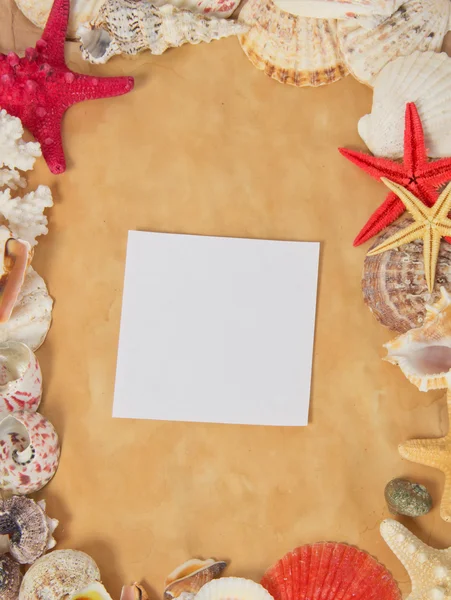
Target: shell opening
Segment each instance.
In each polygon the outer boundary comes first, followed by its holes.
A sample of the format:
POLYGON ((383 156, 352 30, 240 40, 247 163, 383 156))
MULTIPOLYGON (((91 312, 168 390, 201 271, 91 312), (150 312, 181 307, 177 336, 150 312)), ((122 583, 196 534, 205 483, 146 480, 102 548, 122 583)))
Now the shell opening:
POLYGON ((451 370, 451 347, 436 345, 431 345, 409 352, 407 357, 413 369, 420 375, 431 375, 445 373, 451 370))
POLYGON ((0 345, 0 394, 2 391, 2 387, 6 386, 9 382, 14 381, 23 376, 30 363, 31 357, 31 351, 26 345, 19 342, 10 341, 0 345))
POLYGON ((84 50, 93 59, 98 60, 103 58, 106 54, 111 43, 111 39, 109 33, 102 28, 94 29, 81 25, 77 31, 77 35, 81 42, 84 50))
POLYGON ((9 444, 12 449, 12 459, 18 464, 25 464, 33 458, 34 454, 34 449, 31 443, 27 428, 17 419, 12 415, 8 415, 0 424, 0 440, 9 440, 9 444))

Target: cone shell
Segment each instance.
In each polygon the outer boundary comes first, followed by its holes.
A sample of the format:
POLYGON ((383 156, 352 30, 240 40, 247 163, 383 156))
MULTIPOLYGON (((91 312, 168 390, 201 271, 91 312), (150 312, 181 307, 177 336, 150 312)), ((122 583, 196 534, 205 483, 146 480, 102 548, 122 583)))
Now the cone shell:
POLYGON ((203 586, 195 597, 196 600, 273 600, 270 594, 259 584, 247 579, 235 577, 226 577, 213 580, 203 586))
POLYGON ((451 387, 451 296, 442 286, 440 300, 431 306, 427 306, 426 316, 423 325, 400 336, 385 345, 388 352, 385 360, 400 367, 405 376, 421 391, 426 391, 451 387))
MULTIPOLYGON (((398 248, 373 256, 366 256, 364 263, 362 282, 362 290, 364 301, 379 322, 390 329, 403 333, 410 329, 422 326, 426 312, 426 305, 436 302, 440 297, 439 286, 443 286, 451 293, 451 245, 447 243, 441 243, 437 265, 436 278, 438 284, 432 293, 429 292, 424 271, 423 243, 420 239, 398 248)), ((406 226, 411 222, 410 218, 404 218, 388 227, 377 239, 370 248, 372 249, 406 226)))
POLYGON ((354 18, 358 16, 370 16, 374 15, 384 17, 392 15, 404 0, 275 0, 275 4, 281 9, 298 16, 331 19, 339 19, 354 18))
POLYGON ((26 345, 19 342, 12 341, 0 344, 0 418, 11 412, 22 410, 36 411, 40 403, 42 392, 42 376, 40 366, 36 356, 26 345))
POLYGON ((100 572, 94 560, 85 553, 73 550, 59 550, 44 556, 34 563, 24 576, 20 589, 19 600, 61 600, 82 590, 92 583, 100 580, 100 572))
POLYGON ((429 157, 435 158, 451 156, 451 59, 446 53, 426 52, 416 52, 409 56, 398 58, 384 67, 375 81, 372 111, 360 119, 358 126, 359 134, 373 154, 394 159, 402 158, 404 153, 404 116, 406 103, 414 101, 420 116, 425 136, 425 144, 429 157))
POLYGON ((0 325, 0 344, 12 340, 24 343, 34 352, 41 346, 44 341, 51 324, 53 300, 49 295, 44 280, 36 272, 32 267, 29 267, 25 279, 24 284, 20 292, 11 316, 8 322, 0 325))
POLYGON ((226 561, 216 561, 213 559, 202 560, 196 559, 191 559, 178 567, 168 576, 165 582, 165 589, 164 596, 166 600, 170 600, 178 597, 184 592, 192 594, 196 594, 204 585, 216 577, 220 576, 227 566, 226 561))
POLYGON ((296 86, 317 86, 335 82, 347 74, 338 44, 336 20, 314 19, 297 17, 278 8, 272 0, 248 0, 239 15, 239 20, 248 25, 250 30, 238 38, 245 53, 253 65, 277 81, 296 86))
POLYGON ((52 424, 37 412, 22 411, 8 415, 0 421, 0 488, 11 493, 21 495, 30 494, 39 490, 47 484, 56 472, 59 463, 60 449, 57 434, 52 424))
POLYGON ((386 64, 400 56, 407 56, 416 51, 440 51, 443 43, 444 37, 449 28, 450 10, 450 0, 406 0, 395 13, 373 29, 369 30, 353 21, 340 21, 338 27, 338 36, 342 53, 346 64, 350 72, 360 81, 369 85, 373 86, 376 78, 386 64))
POLYGON ((17 600, 22 577, 19 564, 6 554, 4 555, 0 555, 0 598, 3 600, 17 600))
POLYGON ((287 554, 265 573, 261 583, 271 593, 275 600, 310 600, 314 598, 327 598, 345 600, 401 600, 401 594, 396 582, 387 569, 369 554, 354 547, 340 543, 318 543, 300 547, 287 554))

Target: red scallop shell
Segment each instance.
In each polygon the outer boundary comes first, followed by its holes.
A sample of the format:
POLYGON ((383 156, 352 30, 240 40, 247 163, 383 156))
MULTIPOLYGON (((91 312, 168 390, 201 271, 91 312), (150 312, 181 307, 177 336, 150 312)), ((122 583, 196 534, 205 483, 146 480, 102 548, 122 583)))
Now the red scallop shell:
POLYGON ((401 600, 402 596, 396 582, 388 570, 369 554, 352 546, 341 543, 318 543, 302 546, 287 554, 268 570, 263 577, 261 584, 277 600, 401 600))

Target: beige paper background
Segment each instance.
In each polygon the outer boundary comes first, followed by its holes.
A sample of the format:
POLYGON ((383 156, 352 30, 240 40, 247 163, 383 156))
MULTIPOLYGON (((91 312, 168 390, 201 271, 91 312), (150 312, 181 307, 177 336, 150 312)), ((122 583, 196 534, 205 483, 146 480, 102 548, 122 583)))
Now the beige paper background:
MULTIPOLYGON (((443 393, 420 394, 397 369, 381 361, 382 345, 393 335, 378 324, 363 303, 359 286, 365 250, 351 247, 355 235, 384 195, 384 188, 341 158, 336 149, 341 145, 364 149, 356 128, 358 118, 371 109, 371 91, 351 78, 321 89, 296 89, 278 84, 254 69, 234 38, 207 45, 185 46, 155 58, 146 53, 134 59, 118 59, 96 69, 81 61, 76 43, 67 44, 68 62, 72 69, 104 75, 130 74, 136 77, 136 90, 126 97, 82 103, 70 109, 64 120, 64 141, 69 169, 61 176, 52 176, 41 158, 30 178, 31 187, 44 182, 52 187, 56 206, 50 211, 50 234, 39 243, 34 263, 56 300, 53 327, 39 355, 44 373, 45 394, 41 410, 57 427, 63 446, 60 468, 54 480, 39 496, 47 498, 49 514, 62 522, 57 532, 58 548, 79 548, 91 554, 100 566, 107 589, 117 598, 122 584, 142 579, 155 598, 161 596, 165 574, 192 555, 231 559, 228 573, 259 579, 268 565, 297 545, 320 540, 346 541, 373 553, 393 571, 405 593, 410 589, 407 574, 379 536, 378 523, 388 515, 383 496, 384 485, 394 476, 406 476, 429 485, 436 507, 428 516, 406 523, 424 540, 441 548, 451 544, 451 526, 440 519, 437 507, 443 486, 441 473, 402 461, 396 444, 414 436, 440 436, 447 428, 443 393), (294 429, 116 420, 111 417, 127 231, 131 229, 296 240, 320 240, 321 262, 310 427, 294 429)), ((22 50, 40 35, 7 0, 0 0, 0 50, 22 50)))

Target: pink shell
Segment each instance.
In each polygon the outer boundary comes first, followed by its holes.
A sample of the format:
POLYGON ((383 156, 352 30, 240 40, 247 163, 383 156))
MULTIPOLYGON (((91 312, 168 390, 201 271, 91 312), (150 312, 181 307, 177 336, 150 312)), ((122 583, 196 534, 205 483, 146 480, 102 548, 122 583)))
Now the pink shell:
POLYGON ((16 494, 24 495, 38 491, 48 483, 54 475, 58 467, 60 452, 58 437, 52 424, 37 412, 21 411, 5 416, 0 422, 0 488, 16 494))
POLYGON ((19 342, 10 341, 0 345, 0 418, 10 413, 24 410, 33 412, 37 410, 42 396, 42 376, 39 363, 33 352, 26 345, 19 342))

